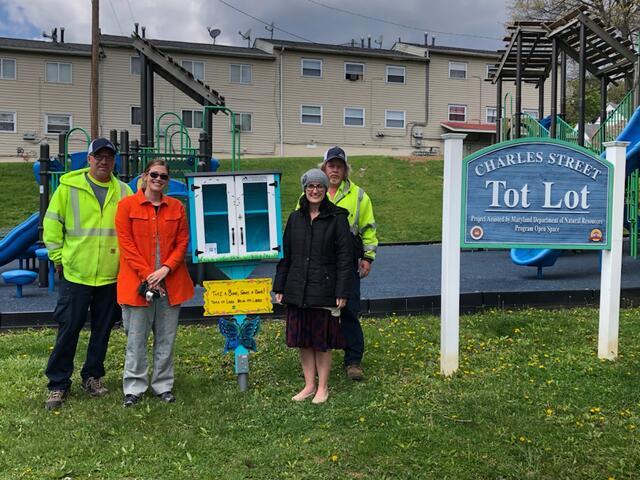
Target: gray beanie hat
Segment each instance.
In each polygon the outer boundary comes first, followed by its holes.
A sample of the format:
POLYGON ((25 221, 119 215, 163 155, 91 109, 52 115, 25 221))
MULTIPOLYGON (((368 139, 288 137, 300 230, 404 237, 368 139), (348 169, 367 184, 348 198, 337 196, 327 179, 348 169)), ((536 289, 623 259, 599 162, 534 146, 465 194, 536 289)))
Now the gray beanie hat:
POLYGON ((302 175, 301 180, 301 185, 304 190, 309 184, 318 183, 324 185, 327 190, 329 185, 329 180, 326 174, 321 170, 317 168, 309 170, 302 175))

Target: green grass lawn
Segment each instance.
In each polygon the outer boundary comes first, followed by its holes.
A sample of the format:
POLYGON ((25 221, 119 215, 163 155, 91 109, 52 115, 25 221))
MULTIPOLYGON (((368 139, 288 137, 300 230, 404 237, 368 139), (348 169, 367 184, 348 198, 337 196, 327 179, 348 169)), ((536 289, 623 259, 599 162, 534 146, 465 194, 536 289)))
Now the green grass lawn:
MULTIPOLYGON (((349 158, 353 170, 352 179, 366 190, 372 199, 380 242, 420 241, 437 241, 441 236, 442 169, 444 162, 436 160, 421 161, 412 163, 403 159, 378 156, 362 156, 349 158)), ((0 228, 7 229, 13 227, 39 209, 38 191, 31 168, 32 164, 0 164, 0 176, 3 186, 0 196, 3 207, 0 211, 0 228)), ((317 166, 319 158, 274 158, 270 159, 242 159, 241 168, 248 170, 273 169, 283 171, 282 199, 283 223, 295 206, 301 191, 299 178, 309 168, 317 166)), ((229 166, 229 161, 223 161, 222 170, 229 166)))
MULTIPOLYGON (((0 334, 0 478, 51 479, 69 478, 156 479, 210 478, 231 479, 319 478, 338 479, 528 479, 633 479, 640 470, 640 399, 640 309, 621 311, 621 356, 615 363, 596 359, 598 310, 581 309, 560 311, 495 311, 461 318, 461 369, 452 379, 439 376, 439 320, 433 316, 364 319, 367 346, 365 383, 350 384, 337 364, 333 369, 330 402, 321 406, 291 403, 290 398, 302 386, 295 351, 284 347, 282 321, 267 321, 258 338, 259 352, 251 356, 250 391, 240 395, 232 371, 232 355, 222 356, 222 336, 212 327, 184 327, 179 330, 176 363, 176 404, 166 405, 148 397, 131 409, 121 407, 120 378, 126 341, 121 330, 114 332, 108 355, 106 384, 112 392, 103 399, 90 399, 74 384, 70 399, 58 414, 43 410, 46 391, 43 370, 55 333, 51 330, 0 334)), ((87 347, 84 335, 80 351, 87 347)))

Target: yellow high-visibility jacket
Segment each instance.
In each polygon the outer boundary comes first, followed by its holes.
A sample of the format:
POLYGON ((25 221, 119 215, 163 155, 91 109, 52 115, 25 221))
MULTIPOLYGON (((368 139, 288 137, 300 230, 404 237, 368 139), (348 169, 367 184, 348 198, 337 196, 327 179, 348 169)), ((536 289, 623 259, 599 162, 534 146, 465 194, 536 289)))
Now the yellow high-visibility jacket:
POLYGON ((115 217, 118 201, 133 193, 128 185, 118 180, 115 176, 111 177, 109 189, 102 209, 86 177, 89 168, 85 168, 67 173, 61 177, 59 186, 53 195, 43 221, 44 231, 43 235, 50 259, 57 265, 63 265, 65 279, 72 282, 92 286, 106 285, 116 282, 119 266, 119 248, 115 228, 115 217))
POLYGON ((348 219, 351 231, 353 235, 360 235, 362 239, 364 247, 364 259, 375 260, 378 243, 374 214, 371 200, 364 190, 348 179, 342 182, 333 198, 329 195, 326 196, 335 204, 349 211, 348 219))

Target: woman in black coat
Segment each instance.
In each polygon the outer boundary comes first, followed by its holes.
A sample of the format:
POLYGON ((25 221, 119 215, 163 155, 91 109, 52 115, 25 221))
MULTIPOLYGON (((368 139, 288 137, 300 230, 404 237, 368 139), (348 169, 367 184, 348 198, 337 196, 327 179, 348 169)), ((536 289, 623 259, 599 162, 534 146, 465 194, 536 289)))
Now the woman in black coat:
POLYGON ((291 214, 286 225, 283 242, 283 257, 278 264, 273 288, 277 302, 286 304, 286 334, 288 347, 298 348, 306 385, 292 400, 301 401, 313 396, 312 403, 318 404, 326 402, 328 395, 328 379, 331 367, 331 350, 344 348, 344 340, 340 331, 340 309, 345 307, 350 292, 353 258, 353 243, 347 219, 348 211, 330 202, 326 196, 329 182, 327 176, 320 169, 311 169, 301 177, 304 194, 300 201, 300 208, 291 214), (314 385, 317 373, 318 385, 314 385))

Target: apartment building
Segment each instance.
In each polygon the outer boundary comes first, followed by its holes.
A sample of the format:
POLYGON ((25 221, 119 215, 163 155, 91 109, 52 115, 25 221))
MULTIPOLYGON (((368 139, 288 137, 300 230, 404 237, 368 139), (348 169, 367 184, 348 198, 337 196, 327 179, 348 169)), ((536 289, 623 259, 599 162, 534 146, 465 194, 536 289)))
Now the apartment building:
MULTIPOLYGON (((199 79, 225 96, 226 106, 237 113, 236 122, 241 130, 241 152, 246 155, 320 156, 328 145, 341 144, 352 154, 388 154, 407 155, 417 151, 441 155, 441 134, 449 132, 468 133, 468 152, 495 142, 496 86, 486 81, 489 66, 498 61, 498 52, 398 42, 390 49, 257 39, 252 48, 158 40, 151 42, 199 79)), ((46 141, 57 151, 57 136, 60 131, 89 126, 90 45, 0 38, 0 160, 33 159, 37 157, 40 143, 46 141)), ((138 138, 140 119, 140 60, 129 36, 101 35, 99 101, 99 129, 104 136, 112 129, 129 130, 131 139, 138 138)), ((165 111, 155 136, 155 142, 164 145, 171 139, 179 144, 176 121, 182 119, 192 145, 196 147, 202 120, 202 107, 156 74, 154 81, 154 110, 157 119, 165 111)), ((213 122, 213 149, 216 156, 228 156, 231 149, 230 118, 218 113, 213 122)), ((527 85, 523 90, 523 106, 538 114, 538 92, 527 85)), ((83 132, 77 129, 71 140, 71 150, 82 150, 86 140, 83 132)), ((504 84, 505 95, 515 89, 504 84)))

